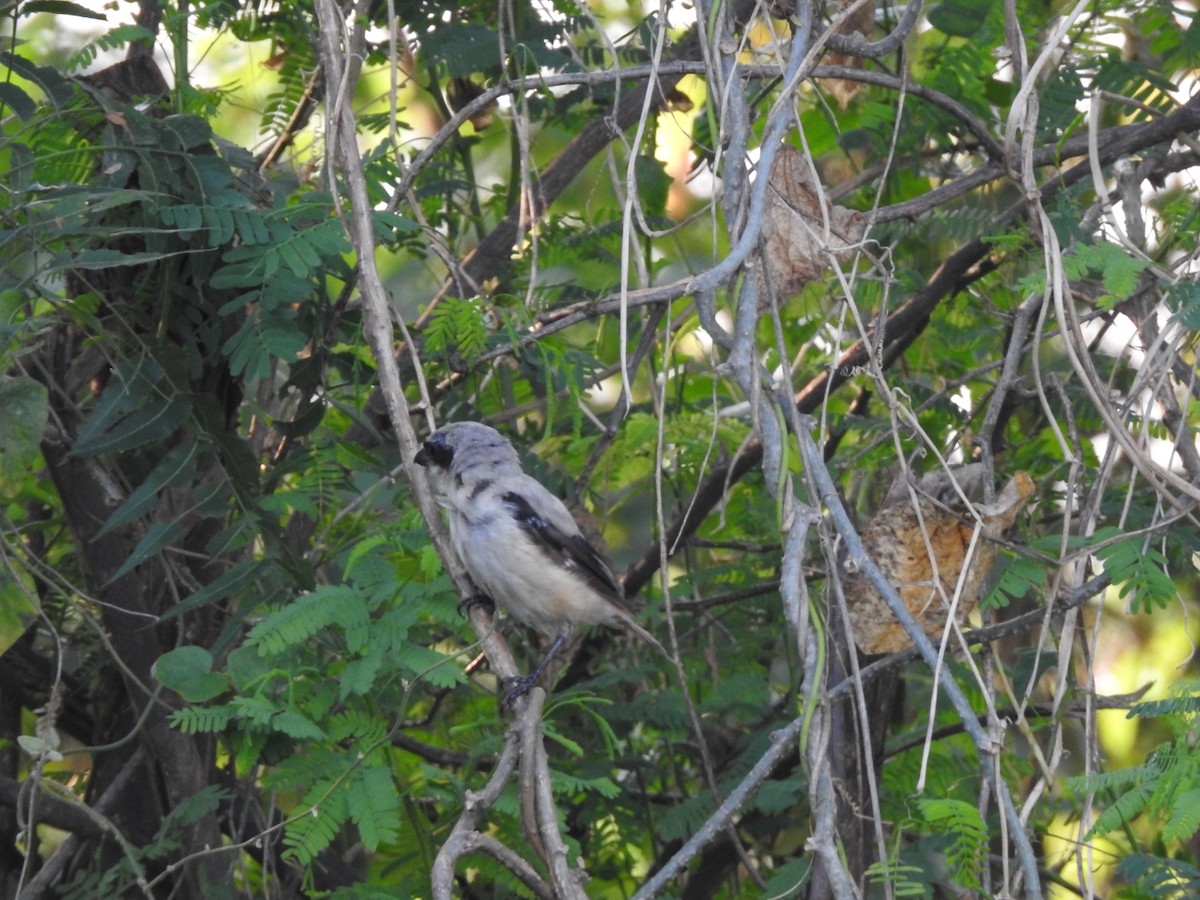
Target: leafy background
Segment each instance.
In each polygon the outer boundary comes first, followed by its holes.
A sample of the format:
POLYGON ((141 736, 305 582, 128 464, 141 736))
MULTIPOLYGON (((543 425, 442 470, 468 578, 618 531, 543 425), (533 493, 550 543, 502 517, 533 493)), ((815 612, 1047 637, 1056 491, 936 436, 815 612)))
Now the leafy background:
POLYGON ((1190 896, 1200 889, 1197 628, 1197 172, 1199 26, 1193 8, 1161 2, 875 4, 365 3, 340 11, 331 1, 77 4, 7 2, 0 117, 0 314, 4 374, 0 378, 0 871, 6 895, 39 896, 895 896, 1190 896), (562 495, 622 572, 643 622, 673 648, 673 664, 618 634, 587 634, 551 689, 512 716, 498 709, 498 679, 532 664, 535 638, 456 605, 467 589, 412 451, 430 426, 455 419, 484 419, 511 435, 529 470, 562 495), (842 621, 846 543, 895 483, 971 461, 996 477, 1028 471, 1038 492, 1004 547, 979 619, 991 640, 934 660, 854 658, 842 621), (785 145, 811 170, 808 229, 819 239, 795 272, 770 253, 772 160, 785 145), (838 208, 863 212, 870 231, 847 250, 822 225, 838 208))

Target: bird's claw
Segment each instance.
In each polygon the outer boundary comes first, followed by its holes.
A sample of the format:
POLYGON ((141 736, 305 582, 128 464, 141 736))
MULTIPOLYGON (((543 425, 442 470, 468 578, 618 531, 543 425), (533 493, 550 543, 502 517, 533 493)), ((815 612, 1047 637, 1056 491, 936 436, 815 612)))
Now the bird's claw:
POLYGON ((501 709, 512 709, 518 699, 526 695, 536 684, 540 673, 534 673, 530 675, 513 677, 501 679, 501 684, 508 688, 501 702, 501 709))
POLYGON ((481 593, 477 593, 461 599, 457 607, 458 612, 462 615, 466 615, 470 609, 477 606, 484 608, 490 613, 495 613, 495 602, 488 596, 481 593))

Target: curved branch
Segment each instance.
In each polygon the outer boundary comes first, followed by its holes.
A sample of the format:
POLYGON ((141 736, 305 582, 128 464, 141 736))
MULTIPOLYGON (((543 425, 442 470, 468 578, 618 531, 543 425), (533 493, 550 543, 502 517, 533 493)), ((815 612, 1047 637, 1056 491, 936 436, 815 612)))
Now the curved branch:
MULTIPOLYGON (((904 91, 942 109, 961 120, 987 150, 991 159, 1002 159, 1003 147, 982 122, 957 100, 939 91, 886 73, 838 65, 818 65, 808 75, 814 79, 843 79, 904 91)), ((397 195, 404 196, 413 188, 416 179, 444 146, 455 138, 463 125, 490 107, 500 98, 530 90, 531 79, 503 81, 487 89, 457 110, 426 143, 407 165, 405 174, 398 184, 397 195)), ((642 65, 596 72, 547 74, 539 76, 534 83, 540 88, 576 86, 595 86, 620 82, 636 82, 665 77, 680 78, 685 75, 704 76, 708 74, 707 64, 701 60, 677 59, 656 65, 642 65)), ((771 79, 779 77, 778 67, 769 65, 741 65, 737 71, 746 78, 771 79)), ((572 151, 569 146, 562 155, 572 151)))
MULTIPOLYGON (((909 300, 883 321, 881 342, 874 335, 881 326, 877 320, 872 333, 843 351, 829 369, 816 376, 793 397, 799 413, 812 413, 827 394, 849 380, 854 369, 868 363, 871 346, 881 346, 893 359, 921 333, 938 305, 994 270, 999 262, 990 258, 995 246, 976 238, 957 249, 909 300)), ((726 488, 759 466, 764 449, 759 438, 750 438, 733 461, 714 470, 707 481, 698 486, 684 514, 668 529, 668 546, 673 548, 692 534, 723 499, 726 488)), ((1175 134, 1200 128, 1200 95, 1196 95, 1177 111, 1156 121, 1106 130, 1109 139, 1099 149, 1102 164, 1172 139, 1175 134)), ((626 590, 631 596, 647 584, 658 567, 658 548, 653 548, 629 566, 625 574, 626 590)), ((1048 181, 1040 190, 1043 204, 1052 199, 1058 192, 1091 174, 1086 160, 1048 181)), ((1022 199, 997 220, 997 231, 1027 214, 1028 203, 1022 199)), ((1068 140, 1063 146, 1063 155, 1080 155, 1074 151, 1086 149, 1086 138, 1068 140)))
MULTIPOLYGON (((642 887, 634 896, 634 900, 651 898, 664 888, 703 848, 720 834, 725 824, 742 808, 785 757, 796 750, 796 743, 805 724, 806 715, 801 714, 770 735, 771 744, 721 805, 684 845, 642 887)), ((1101 593, 1109 583, 1108 576, 1101 575, 1069 591, 1055 602, 1050 611, 1038 609, 1007 622, 968 632, 966 636, 969 643, 981 643, 1033 628, 1045 621, 1047 614, 1060 615, 1101 593)), ((922 654, 915 648, 890 655, 860 669, 857 676, 851 675, 826 692, 825 697, 830 702, 850 696, 861 683, 877 678, 890 671, 909 665, 922 654)))
MULTIPOLYGON (((522 347, 586 321, 618 312, 624 303, 626 309, 671 302, 694 292, 700 276, 691 276, 671 283, 628 292, 624 297, 616 293, 598 300, 588 300, 548 310, 538 315, 530 331, 517 342, 493 348, 477 359, 481 364, 510 355, 516 347, 522 347)), ((1194 100, 1174 115, 1155 122, 1116 126, 1102 132, 1099 138, 1105 162, 1158 143, 1176 133, 1193 129, 1200 116, 1193 108, 1194 100)), ((872 214, 875 223, 914 219, 952 200, 1006 176, 1001 164, 990 163, 911 200, 880 208, 872 214)), ((1086 152, 1086 137, 1069 139, 1056 149, 1044 149, 1037 155, 1037 165, 1045 166, 1086 152)), ((965 252, 966 266, 948 263, 940 270, 964 272, 992 251, 993 247, 974 240, 954 255, 965 252)), ((1073 169, 1046 184, 1044 197, 1048 197, 1087 173, 1073 169)), ((912 91, 948 111, 954 112, 954 101, 936 92, 912 91)), ((839 359, 839 365, 862 365, 866 358, 856 344, 839 359)), ((854 77, 841 67, 820 67, 813 70, 814 77, 854 77)), ((864 81, 887 86, 900 86, 897 78, 861 72, 864 81)), ((1023 202, 996 219, 998 228, 1025 214, 1023 202)), ((989 265, 955 288, 955 293, 995 267, 989 265)), ((983 129, 983 124, 976 120, 967 123, 972 130, 983 129)), ((1167 171, 1176 171, 1183 164, 1177 161, 1167 171)), ((988 142, 989 153, 996 140, 991 138, 988 142)), ((811 385, 824 390, 825 384, 811 385)), ((926 289, 937 290, 932 283, 926 289)), ((1180 158, 1190 160, 1190 154, 1180 158)))
MULTIPOLYGON (((646 106, 649 93, 651 101, 662 101, 682 78, 682 74, 673 74, 666 65, 659 67, 655 79, 621 95, 610 115, 597 117, 588 123, 553 162, 538 174, 534 186, 535 196, 518 200, 505 217, 463 260, 461 271, 467 280, 479 283, 492 274, 511 254, 523 217, 529 215, 540 218, 548 207, 601 151, 617 136, 636 123, 646 106)), ((697 58, 700 54, 700 33, 694 26, 674 49, 679 58, 697 58)), ((758 0, 734 0, 734 15, 744 17, 755 9, 758 0)), ((454 289, 455 279, 449 279, 443 285, 441 293, 454 289)))
POLYGON ((521 737, 520 787, 523 825, 530 840, 542 855, 549 868, 555 896, 561 900, 588 900, 582 885, 586 882, 586 872, 572 868, 568 856, 568 849, 559 828, 558 813, 554 803, 551 778, 541 725, 546 692, 539 687, 530 692, 526 708, 522 710, 517 726, 521 737))
POLYGON ((888 73, 837 65, 821 65, 813 68, 809 74, 813 79, 838 79, 858 82, 893 89, 921 99, 943 110, 961 121, 982 145, 991 161, 1003 160, 1003 146, 982 121, 961 103, 948 95, 920 84, 888 73))
POLYGON ((863 58, 879 58, 895 52, 900 48, 918 21, 923 7, 921 0, 909 0, 905 7, 904 14, 891 33, 879 41, 871 42, 859 34, 831 34, 825 40, 825 47, 840 54, 863 58))
POLYGON ((719 807, 658 872, 651 876, 633 896, 633 900, 649 900, 663 890, 700 850, 725 830, 734 815, 749 799, 768 777, 785 755, 795 750, 795 743, 806 717, 800 716, 770 735, 771 744, 738 785, 729 793, 719 807))
MULTIPOLYGON (((504 744, 492 774, 482 791, 466 791, 462 810, 449 835, 438 852, 431 870, 432 897, 448 900, 453 896, 454 875, 458 861, 468 853, 482 849, 487 850, 507 865, 514 854, 503 853, 497 854, 495 846, 483 841, 478 827, 486 814, 495 804, 516 770, 520 755, 520 734, 515 728, 510 728, 506 734, 504 744)), ((540 878, 525 882, 541 896, 553 897, 553 890, 540 878)))
MULTIPOLYGON (((928 666, 936 672, 939 667, 939 654, 887 578, 867 553, 862 541, 844 509, 834 484, 809 431, 802 425, 793 429, 803 457, 805 468, 820 489, 822 506, 828 510, 853 562, 885 600, 894 617, 901 623, 928 666)), ((1025 890, 1030 897, 1041 897, 1037 861, 1029 837, 1006 784, 998 775, 996 767, 986 763, 996 753, 992 741, 975 719, 969 702, 956 679, 949 677, 941 680, 941 687, 955 709, 975 747, 981 763, 981 770, 992 791, 1000 798, 1005 819, 1026 881, 1025 890)))

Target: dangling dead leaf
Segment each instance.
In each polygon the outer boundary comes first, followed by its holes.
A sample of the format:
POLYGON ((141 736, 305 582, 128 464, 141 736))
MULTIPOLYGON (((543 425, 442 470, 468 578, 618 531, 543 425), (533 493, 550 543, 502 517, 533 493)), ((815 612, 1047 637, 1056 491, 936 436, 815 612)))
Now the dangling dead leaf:
POLYGON ((845 258, 863 241, 867 228, 867 217, 860 212, 821 202, 809 163, 801 152, 786 145, 780 151, 771 169, 763 231, 765 242, 764 260, 769 277, 777 291, 790 294, 807 282, 816 278, 830 265, 832 258, 845 258))
MULTIPOLYGON (((865 38, 870 36, 875 26, 876 3, 872 0, 868 0, 857 8, 835 29, 835 33, 841 35, 857 34, 865 38)), ((846 79, 821 79, 820 83, 827 92, 836 99, 840 107, 844 111, 860 90, 863 83, 846 79)), ((864 58, 830 53, 825 60, 826 64, 860 68, 864 65, 864 58)), ((838 12, 855 0, 842 0, 838 5, 838 12)))
MULTIPOLYGON (((864 547, 925 633, 936 635, 947 625, 948 601, 960 587, 955 619, 961 623, 977 605, 996 557, 996 540, 1014 524, 1018 515, 1036 489, 1028 473, 1020 471, 1011 478, 992 505, 975 504, 980 524, 965 511, 960 501, 950 503, 950 510, 922 496, 915 506, 907 497, 881 509, 862 533, 864 547)), ((866 654, 894 653, 912 646, 911 638, 863 572, 857 570, 846 579, 844 592, 855 643, 866 654)))

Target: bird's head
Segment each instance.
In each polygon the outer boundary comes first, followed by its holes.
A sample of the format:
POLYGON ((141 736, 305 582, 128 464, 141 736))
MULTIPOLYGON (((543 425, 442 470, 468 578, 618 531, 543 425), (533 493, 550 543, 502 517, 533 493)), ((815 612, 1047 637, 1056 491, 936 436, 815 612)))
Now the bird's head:
POLYGON ((460 476, 476 467, 486 467, 491 470, 520 470, 519 459, 515 450, 507 439, 492 427, 477 422, 459 422, 446 425, 434 432, 425 442, 414 458, 414 462, 427 468, 431 466, 444 472, 460 476))

